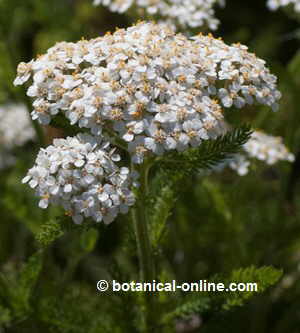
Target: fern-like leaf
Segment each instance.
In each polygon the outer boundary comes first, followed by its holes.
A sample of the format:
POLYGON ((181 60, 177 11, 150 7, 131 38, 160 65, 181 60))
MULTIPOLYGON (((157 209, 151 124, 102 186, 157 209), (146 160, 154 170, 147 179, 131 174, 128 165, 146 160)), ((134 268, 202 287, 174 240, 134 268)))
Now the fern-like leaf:
POLYGON ((232 292, 224 294, 224 302, 222 306, 222 310, 228 310, 235 306, 241 306, 249 299, 259 293, 263 293, 266 289, 273 285, 279 280, 282 275, 282 271, 269 266, 265 266, 260 268, 258 268, 251 266, 244 269, 239 269, 232 272, 228 282, 241 283, 257 283, 257 291, 253 292, 249 291, 243 292, 232 292))
POLYGON ((249 139, 252 133, 251 128, 247 125, 237 128, 214 140, 205 141, 198 147, 189 149, 182 153, 171 153, 160 162, 164 168, 172 170, 172 172, 176 171, 190 176, 191 174, 199 171, 199 169, 209 169, 230 158, 235 154, 239 152, 241 148, 249 139))

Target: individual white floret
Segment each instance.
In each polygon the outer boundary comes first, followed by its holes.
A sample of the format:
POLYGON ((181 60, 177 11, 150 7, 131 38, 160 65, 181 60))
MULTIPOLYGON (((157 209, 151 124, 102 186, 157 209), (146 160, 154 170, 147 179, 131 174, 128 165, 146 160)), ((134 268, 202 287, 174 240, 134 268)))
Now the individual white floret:
POLYGON ((223 108, 241 108, 246 105, 259 104, 270 106, 275 111, 278 107, 278 101, 281 95, 276 86, 276 77, 271 74, 264 61, 248 51, 247 47, 239 44, 228 45, 210 35, 200 35, 190 38, 176 33, 166 26, 142 22, 125 30, 121 29, 112 34, 90 40, 82 40, 76 43, 58 43, 43 55, 28 64, 21 63, 18 68, 18 74, 14 84, 23 83, 31 78, 32 82, 27 93, 34 98, 32 117, 47 125, 57 113, 62 113, 68 118, 71 124, 90 129, 91 133, 97 136, 108 130, 128 143, 128 147, 135 162, 142 163, 145 156, 152 155, 160 155, 169 150, 179 151, 200 145, 203 140, 212 139, 223 133, 223 108))
POLYGON ((65 139, 55 139, 52 145, 45 149, 41 149, 38 155, 34 166, 28 172, 27 176, 23 179, 23 183, 29 183, 30 187, 34 188, 37 194, 40 198, 39 207, 43 208, 47 208, 49 204, 54 204, 63 206, 66 211, 73 219, 74 223, 82 223, 83 219, 89 217, 98 222, 111 223, 119 213, 127 213, 130 206, 134 204, 135 200, 134 195, 130 188, 132 184, 133 177, 127 168, 118 166, 116 162, 120 161, 120 156, 115 153, 115 149, 111 149, 108 143, 101 143, 100 140, 88 135, 79 134, 75 137, 69 137, 65 139))
POLYGON ((229 159, 228 165, 231 169, 235 170, 238 174, 238 175, 243 176, 249 173, 250 161, 244 155, 240 154, 236 154, 230 161, 229 159))

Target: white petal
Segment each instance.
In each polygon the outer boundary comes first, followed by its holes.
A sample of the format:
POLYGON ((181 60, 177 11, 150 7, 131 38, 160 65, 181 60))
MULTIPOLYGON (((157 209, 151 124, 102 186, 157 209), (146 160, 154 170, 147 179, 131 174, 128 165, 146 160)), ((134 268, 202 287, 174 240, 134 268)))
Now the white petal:
POLYGON ((43 199, 39 201, 39 207, 43 209, 46 209, 48 206, 48 200, 47 199, 43 199))
POLYGON ((23 184, 28 182, 31 178, 31 176, 27 176, 23 178, 22 181, 23 184))
POLYGON ((66 184, 64 187, 64 192, 69 193, 72 191, 72 185, 70 184, 66 184))

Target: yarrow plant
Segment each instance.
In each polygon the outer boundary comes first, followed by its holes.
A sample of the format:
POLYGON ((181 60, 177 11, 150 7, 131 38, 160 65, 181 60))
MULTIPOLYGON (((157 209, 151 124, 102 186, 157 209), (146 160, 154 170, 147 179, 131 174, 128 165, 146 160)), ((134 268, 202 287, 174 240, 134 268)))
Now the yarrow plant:
MULTIPOLYGON (((120 215, 131 211, 136 239, 140 268, 140 280, 149 282, 155 278, 152 250, 160 240, 161 224, 157 234, 150 229, 160 218, 165 223, 171 208, 159 214, 164 198, 156 198, 157 186, 162 194, 166 194, 166 201, 175 201, 173 188, 192 172, 224 162, 243 176, 248 170, 249 158, 257 158, 271 164, 279 160, 293 160, 293 155, 289 153, 280 140, 256 131, 250 136, 250 130, 246 126, 231 131, 226 124, 225 111, 232 112, 251 106, 266 106, 276 112, 281 95, 277 88, 277 79, 267 67, 265 62, 239 43, 227 45, 221 38, 200 34, 191 38, 177 32, 167 24, 141 22, 126 29, 119 29, 96 39, 57 43, 45 53, 27 63, 19 63, 14 85, 28 84, 27 95, 33 99, 31 117, 42 125, 62 125, 66 138, 55 139, 51 145, 40 149, 34 165, 23 179, 34 190, 39 199, 39 207, 45 209, 50 205, 60 205, 76 225, 90 221, 109 224, 120 215)), ((179 25, 196 27, 206 23, 212 28, 216 27, 213 5, 224 1, 105 1, 94 1, 108 6, 114 11, 124 12, 132 6, 142 7, 149 14, 175 19, 179 25)), ((144 323, 150 333, 154 321, 151 317, 154 299, 145 297, 143 309, 145 313, 144 323)))
POLYGON ((267 4, 270 9, 272 10, 276 10, 281 7, 284 7, 290 5, 294 7, 295 12, 300 13, 300 1, 298 0, 268 0, 267 4))
POLYGON ((214 8, 216 5, 223 6, 225 5, 225 0, 94 0, 94 5, 103 5, 109 8, 111 11, 116 12, 123 13, 134 9, 138 11, 139 16, 145 17, 150 16, 162 19, 165 23, 167 22, 173 26, 179 26, 184 29, 188 27, 193 28, 205 26, 214 31, 219 25, 219 21, 215 16, 215 12, 214 8))
MULTIPOLYGON (((249 52, 247 47, 240 44, 228 45, 212 36, 200 34, 190 38, 176 32, 167 25, 141 22, 125 30, 121 29, 91 40, 82 40, 76 43, 60 42, 36 59, 29 62, 19 64, 14 85, 21 85, 31 80, 27 95, 34 99, 31 117, 44 125, 55 123, 59 120, 81 133, 65 139, 55 139, 52 146, 41 149, 34 165, 23 180, 35 189, 40 198, 39 206, 46 209, 49 204, 61 205, 76 223, 82 223, 87 218, 100 222, 111 223, 119 213, 126 213, 132 207, 132 217, 135 230, 140 266, 141 281, 151 281, 154 277, 154 267, 151 251, 148 210, 149 206, 149 171, 154 162, 167 162, 172 154, 183 160, 188 155, 186 162, 193 168, 202 157, 200 153, 205 141, 209 141, 207 147, 208 164, 223 161, 227 153, 236 152, 249 137, 248 130, 232 131, 232 135, 222 137, 226 131, 224 109, 241 109, 247 105, 265 105, 276 111, 281 95, 276 86, 276 77, 271 74, 264 61, 249 52), (114 145, 123 150, 124 160, 116 152, 114 145)), ((151 317, 152 301, 147 299, 147 316, 151 317)), ((151 320, 147 317, 145 321, 148 327, 151 320)))

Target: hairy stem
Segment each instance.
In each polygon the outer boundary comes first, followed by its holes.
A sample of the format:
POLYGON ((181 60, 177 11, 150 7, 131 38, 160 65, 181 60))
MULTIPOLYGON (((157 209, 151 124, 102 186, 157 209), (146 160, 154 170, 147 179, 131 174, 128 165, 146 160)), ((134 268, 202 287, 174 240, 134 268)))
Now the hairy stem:
POLYGON ((140 186, 137 192, 137 200, 136 205, 133 210, 133 221, 135 230, 138 252, 140 268, 140 277, 141 281, 151 281, 154 277, 152 256, 151 253, 151 248, 148 229, 148 221, 147 216, 146 205, 148 186, 148 181, 149 165, 146 164, 142 166, 134 168, 140 173, 140 186))
MULTIPOLYGON (((133 166, 134 169, 139 172, 140 176, 139 180, 140 186, 137 191, 137 201, 135 206, 132 211, 138 253, 140 270, 140 282, 151 282, 154 278, 154 265, 152 257, 150 238, 149 239, 147 208, 146 210, 148 189, 148 177, 150 166, 147 162, 140 166, 133 166)), ((144 294, 144 303, 145 307, 144 312, 144 322, 146 326, 146 332, 150 331, 153 324, 152 318, 153 316, 153 303, 154 297, 149 294, 144 294)))

